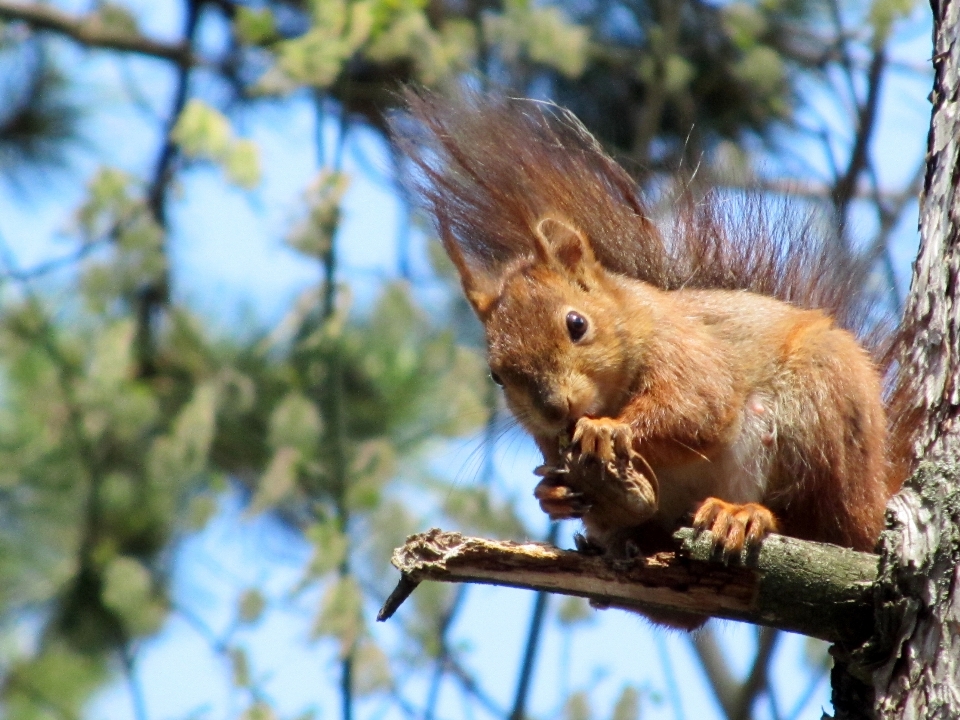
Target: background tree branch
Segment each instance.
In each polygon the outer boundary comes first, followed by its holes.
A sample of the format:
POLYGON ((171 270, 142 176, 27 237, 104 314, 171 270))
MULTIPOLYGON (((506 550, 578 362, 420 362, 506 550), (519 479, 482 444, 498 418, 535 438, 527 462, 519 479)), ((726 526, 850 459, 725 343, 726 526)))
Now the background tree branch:
POLYGON ((102 16, 96 12, 81 16, 74 15, 47 5, 0 0, 0 18, 13 21, 21 21, 36 29, 51 31, 69 37, 79 43, 94 48, 135 53, 170 61, 184 67, 201 64, 202 60, 193 53, 189 43, 171 43, 155 40, 130 30, 111 27, 104 23, 102 16))

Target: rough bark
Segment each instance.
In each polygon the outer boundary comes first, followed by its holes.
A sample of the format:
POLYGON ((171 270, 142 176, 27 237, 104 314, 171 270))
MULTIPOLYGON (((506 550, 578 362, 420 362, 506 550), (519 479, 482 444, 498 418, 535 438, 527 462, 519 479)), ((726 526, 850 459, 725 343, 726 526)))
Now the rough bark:
POLYGON ((676 534, 682 549, 633 560, 615 560, 562 550, 547 544, 487 540, 435 529, 412 537, 394 553, 393 563, 403 574, 401 584, 382 609, 379 619, 387 619, 421 580, 496 584, 587 597, 601 605, 687 613, 735 619, 811 635, 852 647, 864 640, 871 628, 871 593, 877 570, 877 556, 832 546, 779 536, 770 536, 755 556, 726 565, 713 558, 711 545, 688 528, 676 534))
POLYGON ((876 615, 875 635, 862 648, 848 655, 839 653, 834 678, 834 705, 838 718, 960 718, 960 473, 960 297, 960 201, 956 198, 960 177, 960 0, 934 1, 934 67, 933 112, 928 140, 927 165, 920 211, 921 245, 904 319, 907 340, 901 360, 902 376, 912 383, 914 403, 901 412, 918 425, 913 452, 923 463, 888 507, 888 528, 881 538, 881 565, 875 593, 876 615))

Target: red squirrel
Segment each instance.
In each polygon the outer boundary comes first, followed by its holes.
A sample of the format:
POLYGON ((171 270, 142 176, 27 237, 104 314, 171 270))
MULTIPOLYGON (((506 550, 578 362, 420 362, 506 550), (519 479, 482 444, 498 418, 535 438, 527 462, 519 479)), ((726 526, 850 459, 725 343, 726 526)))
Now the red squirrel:
POLYGON ((581 518, 587 534, 582 548, 619 554, 654 547, 688 517, 725 555, 753 549, 771 531, 870 552, 882 530, 885 504, 904 480, 909 432, 890 422, 896 413, 884 399, 884 375, 892 374, 888 341, 858 341, 871 309, 860 291, 863 269, 803 224, 767 223, 759 203, 728 210, 717 197, 680 206, 673 228, 665 233, 653 222, 636 184, 572 115, 550 104, 469 93, 454 100, 408 93, 409 113, 394 122, 395 134, 415 165, 415 188, 457 270, 467 298, 485 329, 490 369, 516 419, 533 437, 545 457, 535 495, 552 519, 581 518))

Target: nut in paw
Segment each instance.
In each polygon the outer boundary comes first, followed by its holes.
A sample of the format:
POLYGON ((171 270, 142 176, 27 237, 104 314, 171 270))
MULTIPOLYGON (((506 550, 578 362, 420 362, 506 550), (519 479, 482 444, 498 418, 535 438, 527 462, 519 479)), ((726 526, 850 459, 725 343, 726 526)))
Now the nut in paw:
POLYGON ((645 521, 655 514, 658 508, 658 487, 655 479, 637 470, 636 464, 640 458, 632 456, 630 461, 626 463, 619 475, 622 480, 622 487, 624 498, 624 509, 634 517, 637 523, 645 521))
POLYGON ((589 511, 591 505, 586 500, 583 493, 576 491, 569 486, 559 482, 553 477, 547 477, 535 486, 534 495, 540 503, 541 508, 552 520, 575 519, 582 518, 585 513, 589 511))

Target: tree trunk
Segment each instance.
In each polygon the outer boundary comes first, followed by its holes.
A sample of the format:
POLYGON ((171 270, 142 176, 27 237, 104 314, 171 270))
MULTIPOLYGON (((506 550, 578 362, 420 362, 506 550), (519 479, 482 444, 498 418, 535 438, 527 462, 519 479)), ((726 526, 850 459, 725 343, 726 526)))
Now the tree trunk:
POLYGON ((960 718, 960 442, 960 212, 957 190, 960 183, 960 0, 933 0, 935 81, 932 94, 933 110, 928 142, 927 167, 920 211, 921 244, 905 315, 906 339, 901 371, 917 390, 915 407, 903 408, 904 416, 917 419, 919 426, 913 450, 920 467, 888 507, 888 530, 882 535, 880 572, 875 592, 876 624, 874 637, 853 654, 838 655, 833 679, 836 718, 960 718))

